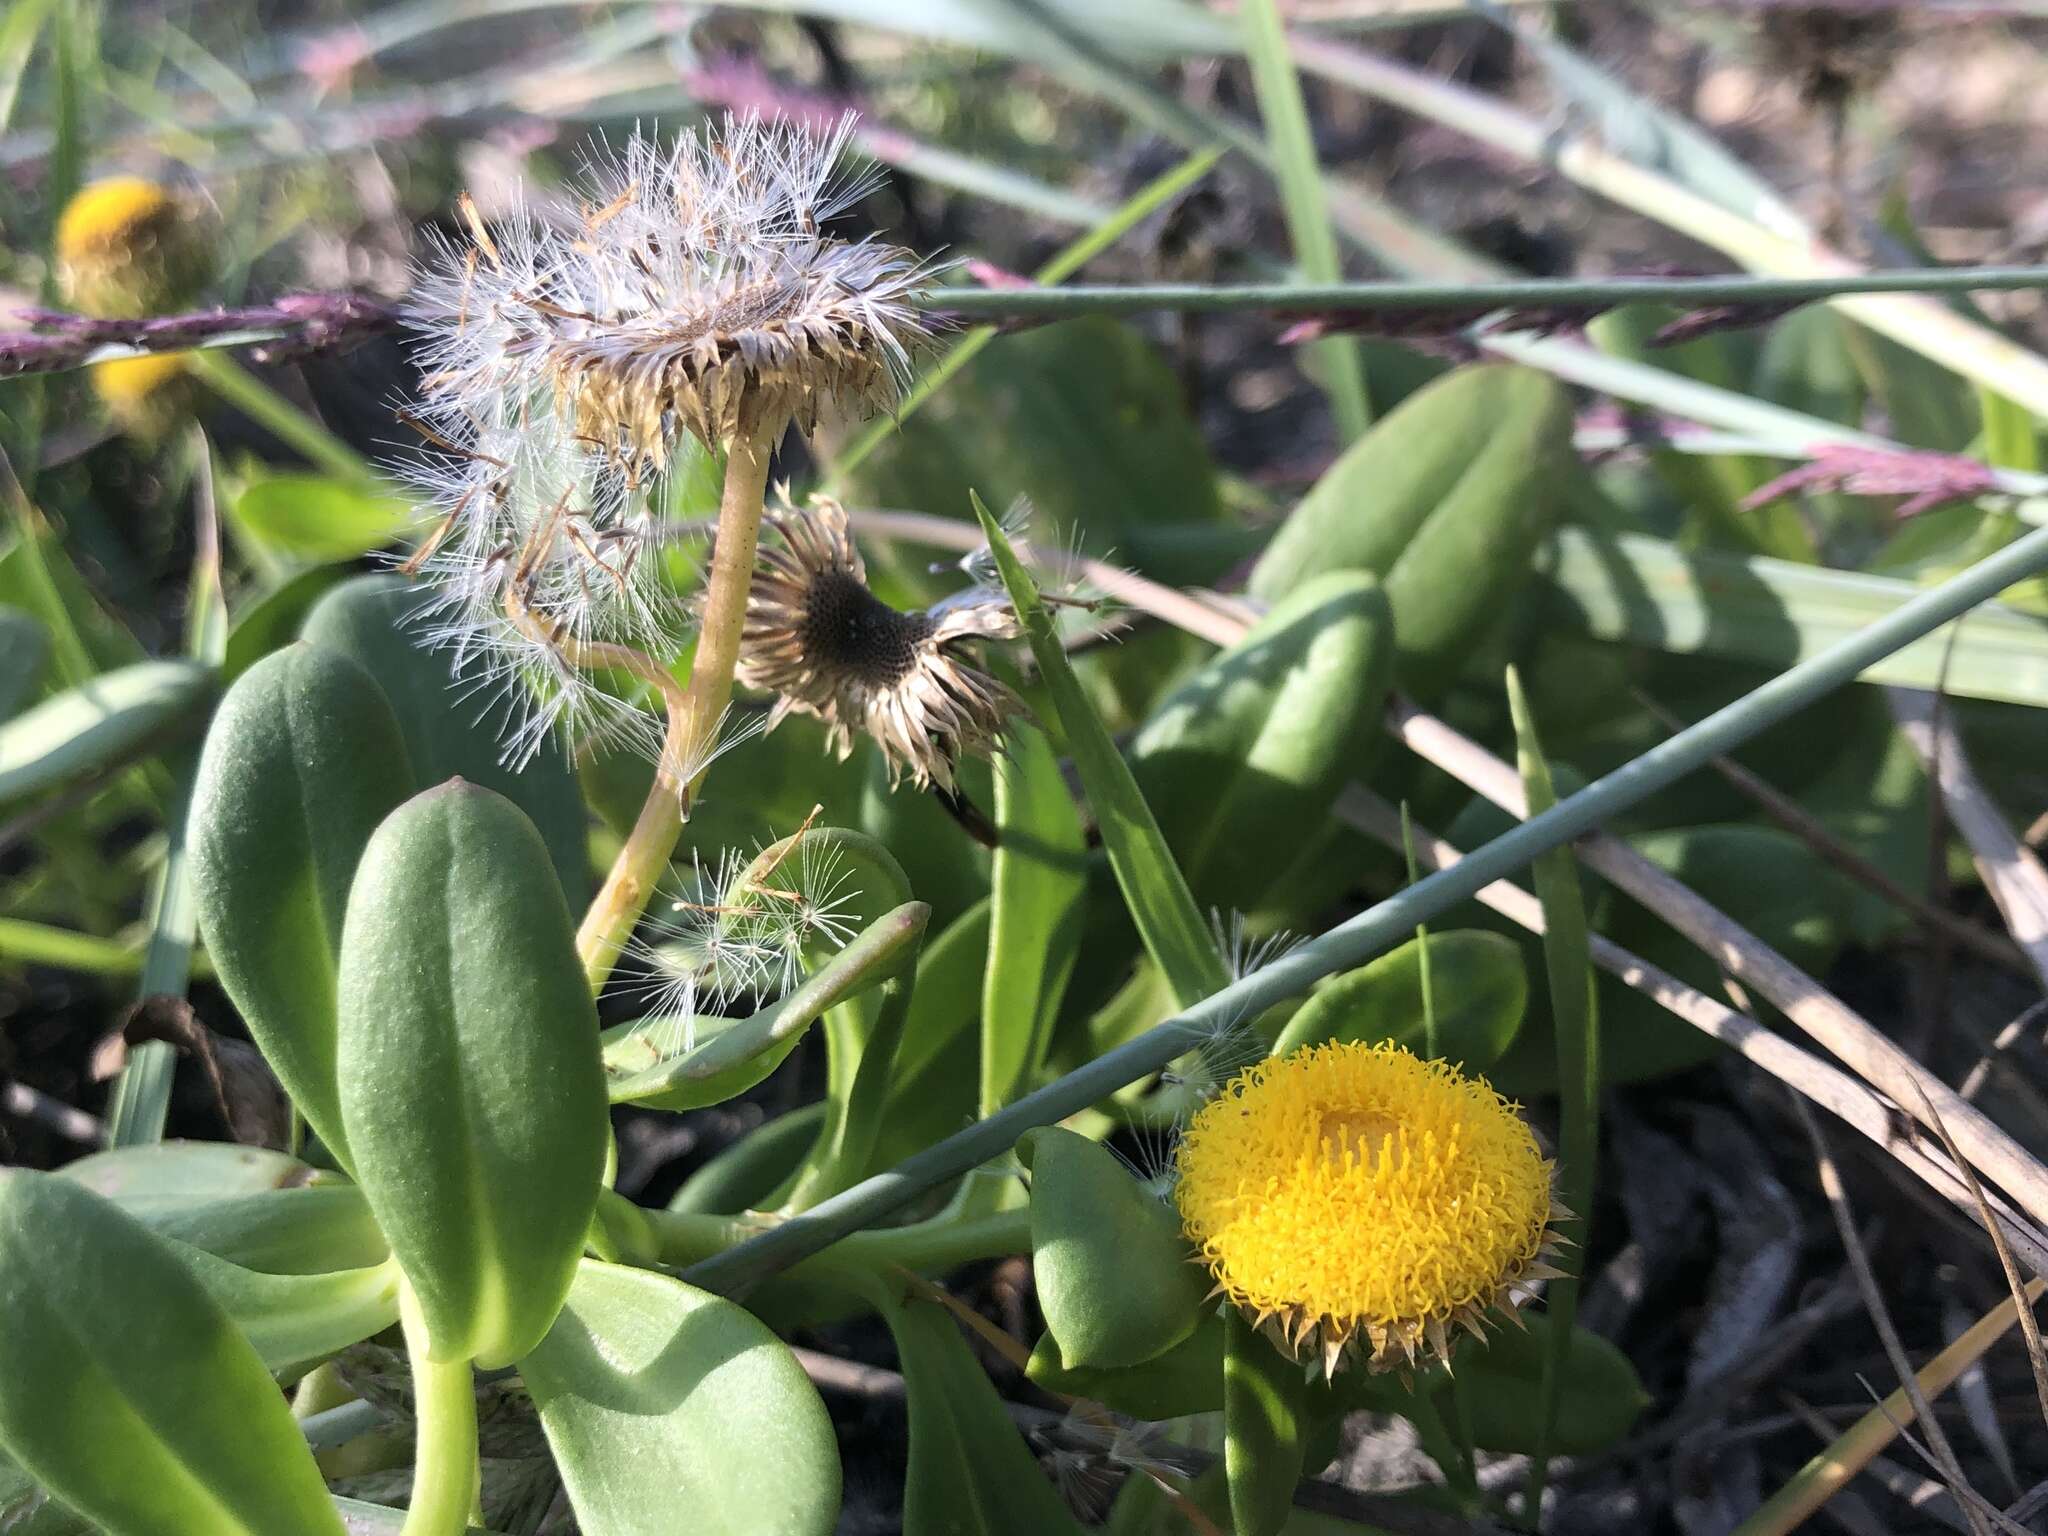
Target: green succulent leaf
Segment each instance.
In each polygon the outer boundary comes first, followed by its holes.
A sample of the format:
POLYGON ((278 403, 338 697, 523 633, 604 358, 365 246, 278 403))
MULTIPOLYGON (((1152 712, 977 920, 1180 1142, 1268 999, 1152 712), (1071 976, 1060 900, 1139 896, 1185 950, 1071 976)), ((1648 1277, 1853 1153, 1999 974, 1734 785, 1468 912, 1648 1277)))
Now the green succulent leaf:
POLYGON ((331 476, 312 474, 271 474, 254 481, 236 500, 233 514, 245 532, 270 551, 294 560, 323 563, 346 561, 388 545, 419 519, 413 502, 363 485, 346 484, 331 476))
MULTIPOLYGON (((1441 1058, 1480 1071, 1499 1059, 1514 1041, 1528 1007, 1528 981, 1520 943, 1499 933, 1463 929, 1429 934, 1426 950, 1441 1058)), ((1274 1044, 1273 1053, 1281 1056, 1304 1046, 1338 1040, 1373 1044, 1392 1039, 1421 1054, 1427 1042, 1422 1000, 1425 944, 1412 940, 1357 969, 1335 977, 1320 987, 1289 1021, 1274 1044)))
POLYGON ((1139 1184, 1100 1144, 1065 1128, 1048 1127, 1029 1132, 1017 1146, 1031 1173, 1031 1229, 1034 1281, 1050 1334, 1058 1341, 1065 1370, 1126 1367, 1155 1358, 1195 1330, 1209 1285, 1171 1208, 1139 1184))
POLYGON ((0 1446, 57 1499, 116 1536, 339 1536, 342 1528, 310 1453, 263 1362, 173 1247, 76 1182, 30 1172, 0 1172, 0 1358, 0 1446))
POLYGON ((566 754, 544 751, 517 770, 502 761, 501 730, 515 704, 506 697, 472 695, 474 679, 456 674, 447 653, 422 646, 415 625, 421 594, 400 574, 382 573, 355 577, 323 595, 307 616, 301 637, 317 646, 346 655, 377 679, 398 719, 417 784, 430 785, 458 777, 506 796, 530 818, 550 853, 564 892, 579 903, 590 888, 585 805, 566 754))
MULTIPOLYGON (((1541 1383, 1557 1324, 1546 1312, 1524 1310, 1516 1316, 1519 1326, 1504 1324, 1483 1343, 1467 1340, 1456 1349, 1455 1367, 1471 1416, 1475 1443, 1480 1449, 1511 1454, 1533 1454, 1542 1431, 1541 1383)), ((1626 1437, 1650 1401, 1628 1357, 1608 1340, 1575 1326, 1562 1357, 1559 1399, 1548 1445, 1552 1455, 1593 1456, 1626 1437)), ((1414 1391, 1440 1391, 1446 1384, 1439 1366, 1406 1389, 1392 1374, 1337 1383, 1340 1393, 1352 1402, 1386 1412, 1409 1413, 1414 1391)))
POLYGON ((899 1283, 877 1277, 867 1288, 894 1338, 907 1392, 910 1442, 903 1517, 904 1536, 1078 1536, 1081 1531, 1006 1414, 1002 1402, 947 1311, 937 1303, 905 1295, 899 1283))
POLYGON ((1224 1409, 1224 1357, 1226 1326, 1224 1316, 1213 1309, 1204 1313, 1194 1330, 1178 1343, 1157 1356, 1133 1366, 1109 1369, 1069 1369, 1063 1364, 1060 1344, 1051 1332, 1042 1335, 1025 1365, 1028 1378, 1051 1393, 1087 1399, 1142 1421, 1157 1421, 1224 1409))
POLYGON ((153 1197, 205 1200, 256 1192, 292 1188, 330 1178, 290 1155, 267 1149, 215 1142, 175 1140, 107 1149, 66 1164, 59 1174, 119 1203, 153 1197))
POLYGON ((1303 1473, 1308 1393, 1303 1366, 1284 1355, 1234 1308, 1225 1314, 1224 1390, 1225 1456, 1232 1527, 1237 1536, 1274 1536, 1285 1524, 1292 1507, 1292 1494, 1303 1473))
POLYGON ((376 1266, 389 1257, 389 1248, 359 1187, 337 1183, 309 1188, 267 1190, 221 1196, 141 1195, 115 1199, 125 1211, 158 1233, 248 1269, 279 1275, 311 1274, 376 1266))
POLYGON ((516 805, 490 791, 457 780, 416 796, 384 821, 365 850, 348 903, 339 968, 341 1114, 357 1177, 419 1301, 431 1359, 442 1364, 474 1358, 488 1368, 510 1363, 542 1338, 566 1294, 591 1221, 606 1153, 608 1120, 594 1006, 576 950, 571 920, 538 835, 516 805))
POLYGON ((766 1326, 734 1303, 655 1272, 584 1260, 567 1301, 545 1339, 519 1362, 580 1523, 589 1536, 643 1536, 672 1529, 684 1511, 690 1530, 712 1536, 772 1531, 782 1536, 824 1536, 834 1528, 840 1501, 840 1464, 833 1426, 812 1384, 789 1350, 766 1326))
POLYGON ((123 763, 150 745, 183 734, 204 717, 206 702, 214 686, 214 669, 199 662, 177 659, 139 662, 103 674, 48 698, 0 724, 0 804, 40 792, 83 775, 123 763))
POLYGON ((1336 571, 1294 585, 1247 634, 1167 695, 1130 747, 1132 770, 1200 904, 1254 912, 1286 871, 1275 859, 1323 824, 1342 785, 1368 767, 1393 675, 1393 615, 1379 581, 1365 573, 1336 571))
POLYGON ((221 981, 277 1077, 325 1144, 348 1165, 335 1072, 336 970, 349 889, 364 848, 379 823, 415 790, 400 729, 377 683, 349 658, 299 642, 257 663, 235 682, 217 710, 201 756, 192 809, 192 871, 201 927, 221 981))
POLYGON ((398 1271, 391 1263, 320 1273, 269 1273, 249 1268, 181 1243, 177 1253, 254 1349, 268 1369, 278 1372, 317 1361, 381 1332, 398 1321, 398 1271))
POLYGON ((1475 643, 1505 613, 1507 596, 1526 578, 1537 542, 1553 527, 1576 470, 1569 397, 1553 379, 1528 369, 1490 363, 1456 370, 1417 391, 1346 451, 1288 517, 1257 564, 1248 583, 1253 596, 1274 603, 1314 575, 1333 570, 1364 570, 1381 577, 1393 613, 1402 688, 1427 698, 1453 680, 1475 643))
POLYGON ((730 1215, 768 1206, 774 1192, 787 1183, 815 1142, 824 1120, 826 1106, 820 1101, 776 1116, 758 1125, 710 1159, 687 1178, 666 1206, 672 1212, 730 1215))
POLYGON ((1087 882, 1085 840, 1078 814, 1045 735, 1027 725, 1010 731, 1004 753, 994 762, 995 816, 999 839, 992 863, 989 952, 982 997, 981 1111, 989 1114, 1027 1087, 1050 1045, 1054 1022, 1079 948, 1087 882))

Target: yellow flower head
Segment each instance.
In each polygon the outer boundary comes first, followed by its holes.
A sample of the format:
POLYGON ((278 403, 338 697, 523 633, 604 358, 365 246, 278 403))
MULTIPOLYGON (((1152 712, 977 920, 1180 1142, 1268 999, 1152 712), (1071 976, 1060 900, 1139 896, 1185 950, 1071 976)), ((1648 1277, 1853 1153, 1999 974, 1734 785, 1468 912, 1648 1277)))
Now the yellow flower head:
POLYGON ((55 231, 60 286, 71 305, 89 314, 124 318, 156 313, 189 300, 207 281, 213 252, 203 216, 187 200, 147 179, 129 176, 96 181, 81 189, 64 208, 55 231))
POLYGON ((190 408, 186 353, 145 354, 94 365, 90 372, 93 389, 113 417, 128 433, 145 438, 161 437, 190 408))
POLYGON ((1193 1118, 1176 1152, 1177 1201, 1186 1231, 1227 1299, 1254 1318, 1285 1350, 1333 1372, 1346 1352, 1357 1352, 1372 1371, 1414 1366, 1419 1351, 1447 1357, 1452 1325, 1478 1333, 1489 1308, 1513 1309, 1556 1271, 1542 1262, 1553 1236, 1552 1166, 1513 1106, 1483 1081, 1394 1045, 1333 1042, 1262 1061, 1239 1075, 1193 1118))

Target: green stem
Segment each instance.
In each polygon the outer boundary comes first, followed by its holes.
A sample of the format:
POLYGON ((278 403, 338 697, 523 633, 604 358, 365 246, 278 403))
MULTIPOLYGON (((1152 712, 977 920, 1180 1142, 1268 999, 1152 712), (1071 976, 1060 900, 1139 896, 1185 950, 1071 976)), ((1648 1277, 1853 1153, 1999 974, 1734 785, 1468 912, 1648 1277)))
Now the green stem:
POLYGON ((341 442, 333 433, 257 378, 223 350, 196 350, 187 354, 188 369, 218 395, 320 469, 343 480, 366 485, 382 484, 382 478, 369 461, 341 442))
POLYGON ((1787 671, 1500 837, 1099 1058, 769 1231, 690 1267, 686 1280, 725 1293, 760 1281, 1008 1150, 1022 1134, 1107 1099, 1126 1084, 1157 1071, 1217 1030, 1304 992, 1322 977, 1363 964, 1425 922, 1659 791, 1856 676, 1871 664, 2048 566, 2048 528, 2028 534, 1968 570, 1926 591, 1867 628, 1787 671))
MULTIPOLYGON (((1030 1252, 1031 1242, 1028 1210, 1020 1209, 963 1220, 949 1215, 902 1227, 855 1233, 806 1260, 794 1273, 901 1268, 919 1272, 940 1272, 971 1261, 1030 1252)), ((706 1261, 761 1233, 760 1223, 737 1217, 648 1210, 642 1212, 655 1238, 655 1261, 668 1266, 690 1266, 706 1261)))
POLYGON ((1795 277, 1723 276, 1692 278, 1531 279, 1483 283, 1383 281, 1224 285, 1182 284, 938 290, 918 300, 919 307, 979 320, 1062 319, 1081 314, 1262 311, 1282 315, 1313 315, 1333 312, 1441 310, 1467 314, 1519 307, 1620 305, 1655 302, 1691 307, 1725 304, 1778 305, 1857 295, 1912 293, 1947 294, 2048 289, 2048 266, 1986 266, 1841 273, 1795 277))
POLYGON ((682 828, 688 799, 695 794, 731 695, 773 448, 782 430, 780 422, 750 437, 738 437, 729 445, 712 569, 707 583, 704 612, 684 703, 671 713, 662 764, 634 826, 578 929, 577 942, 593 991, 601 990, 668 865, 682 828), (671 774, 687 776, 692 782, 680 785, 671 774))
POLYGON ((473 1375, 470 1362, 438 1363, 428 1357, 425 1326, 409 1284, 400 1281, 400 1316, 414 1382, 417 1433, 414 1475, 410 1504, 399 1536, 461 1536, 468 1530, 478 1495, 480 1469, 473 1375))

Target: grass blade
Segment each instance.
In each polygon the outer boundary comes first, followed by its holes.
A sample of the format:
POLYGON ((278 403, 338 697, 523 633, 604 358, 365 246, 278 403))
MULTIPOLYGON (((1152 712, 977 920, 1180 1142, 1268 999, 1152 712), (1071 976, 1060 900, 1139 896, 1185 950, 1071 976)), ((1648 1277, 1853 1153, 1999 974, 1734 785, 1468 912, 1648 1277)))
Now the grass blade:
POLYGON ((1122 755, 1083 692, 1057 636, 1052 615, 1040 599, 1036 585, 987 508, 976 496, 973 505, 1054 705, 1117 880, 1144 944, 1184 1008, 1224 988, 1230 982, 1211 934, 1122 755))
MULTIPOLYGON (((1545 1299, 1552 1323, 1541 1388, 1537 1449, 1529 1463, 1524 1508, 1539 1511, 1578 1300, 1579 1278, 1590 1222, 1598 1149, 1599 1039, 1587 920, 1574 857, 1568 847, 1557 847, 1535 858, 1531 870, 1544 915, 1543 947, 1554 1023, 1560 1094, 1559 1196, 1575 1216, 1555 1223, 1574 1243, 1554 1261, 1569 1274, 1552 1282, 1545 1299)), ((1517 739, 1517 753, 1529 814, 1540 815, 1558 804, 1550 773, 1518 674, 1511 666, 1507 673, 1507 691, 1517 739)))
MULTIPOLYGON (((183 1000, 189 984, 197 924, 196 901, 189 872, 188 819, 199 754, 193 748, 181 754, 170 799, 165 857, 151 901, 150 932, 137 989, 140 1004, 162 996, 183 1000)), ((139 1043, 131 1049, 110 1095, 106 1115, 108 1145, 115 1147, 163 1140, 175 1069, 175 1048, 162 1040, 139 1043)), ((187 618, 187 650, 194 658, 217 670, 224 655, 228 625, 210 477, 203 469, 197 491, 201 512, 187 618)), ((202 444, 201 464, 210 463, 202 444)))
MULTIPOLYGON (((1337 241, 1330 218, 1312 129, 1275 0, 1245 0, 1242 11, 1245 45, 1297 265, 1307 282, 1332 284, 1341 278, 1337 241)), ((1371 424, 1372 412, 1360 346, 1355 338, 1331 337, 1314 345, 1319 381, 1330 398, 1341 442, 1355 439, 1371 424)))

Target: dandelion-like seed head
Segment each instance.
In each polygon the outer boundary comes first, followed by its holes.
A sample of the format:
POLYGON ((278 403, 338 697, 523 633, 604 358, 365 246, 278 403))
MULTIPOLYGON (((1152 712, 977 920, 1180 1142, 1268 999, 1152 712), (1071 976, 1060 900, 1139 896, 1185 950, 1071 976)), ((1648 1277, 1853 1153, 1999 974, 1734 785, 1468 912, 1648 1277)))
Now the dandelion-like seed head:
POLYGON ((823 957, 843 947, 855 934, 853 910, 862 893, 841 848, 830 840, 801 836, 757 849, 750 855, 729 849, 709 866, 698 863, 677 897, 656 905, 629 947, 650 977, 640 990, 648 1001, 649 1032, 659 1034, 663 1055, 692 1047, 700 1023, 723 1015, 741 1000, 773 998, 797 987, 823 957))
POLYGON ((212 242, 202 210, 185 197, 145 178, 125 175, 92 182, 75 194, 60 214, 55 233, 58 284, 67 301, 82 312, 109 317, 135 317, 163 311, 188 300, 209 279, 213 262, 212 242))
POLYGON ((596 450, 642 471, 663 467, 675 433, 689 430, 710 446, 794 424, 807 431, 827 412, 866 413, 891 405, 929 328, 910 301, 933 271, 909 253, 880 241, 836 239, 824 227, 867 193, 872 182, 839 173, 852 119, 821 135, 801 125, 727 118, 720 128, 666 147, 636 134, 617 154, 587 168, 581 209, 566 214, 520 204, 487 228, 469 207, 469 240, 444 244, 416 292, 411 317, 429 342, 428 393, 449 404, 542 391, 596 450))
POLYGON ((404 568, 422 578, 421 620, 427 642, 447 649, 464 684, 504 711, 501 729, 508 761, 524 762, 553 737, 577 746, 616 745, 659 758, 663 736, 658 723, 632 696, 650 664, 665 665, 678 655, 687 633, 686 612, 663 577, 661 555, 678 537, 678 528, 655 517, 616 466, 583 450, 565 423, 546 411, 493 424, 476 423, 460 442, 438 433, 408 475, 424 501, 441 513, 440 526, 404 568))
POLYGON ((1007 721, 1023 707, 1010 688, 971 665, 963 649, 973 639, 1013 639, 1022 632, 1008 599, 986 588, 971 588, 926 610, 898 611, 873 595, 843 507, 822 498, 805 508, 770 508, 748 602, 737 677, 744 685, 777 693, 770 726, 791 713, 811 714, 822 721, 840 758, 849 755, 857 732, 877 742, 894 778, 907 772, 918 786, 952 787, 958 759, 995 750, 1007 721))
POLYGON ((1514 1309, 1556 1272, 1543 1259, 1555 1243, 1552 1168, 1514 1107, 1485 1083, 1395 1045, 1335 1042, 1268 1059, 1240 1074, 1191 1121, 1178 1147, 1176 1200, 1186 1230, 1222 1294, 1259 1324, 1280 1347, 1333 1373, 1348 1354, 1375 1370, 1410 1369, 1423 1357, 1448 1358, 1453 1327, 1479 1333, 1490 1309, 1514 1309))

